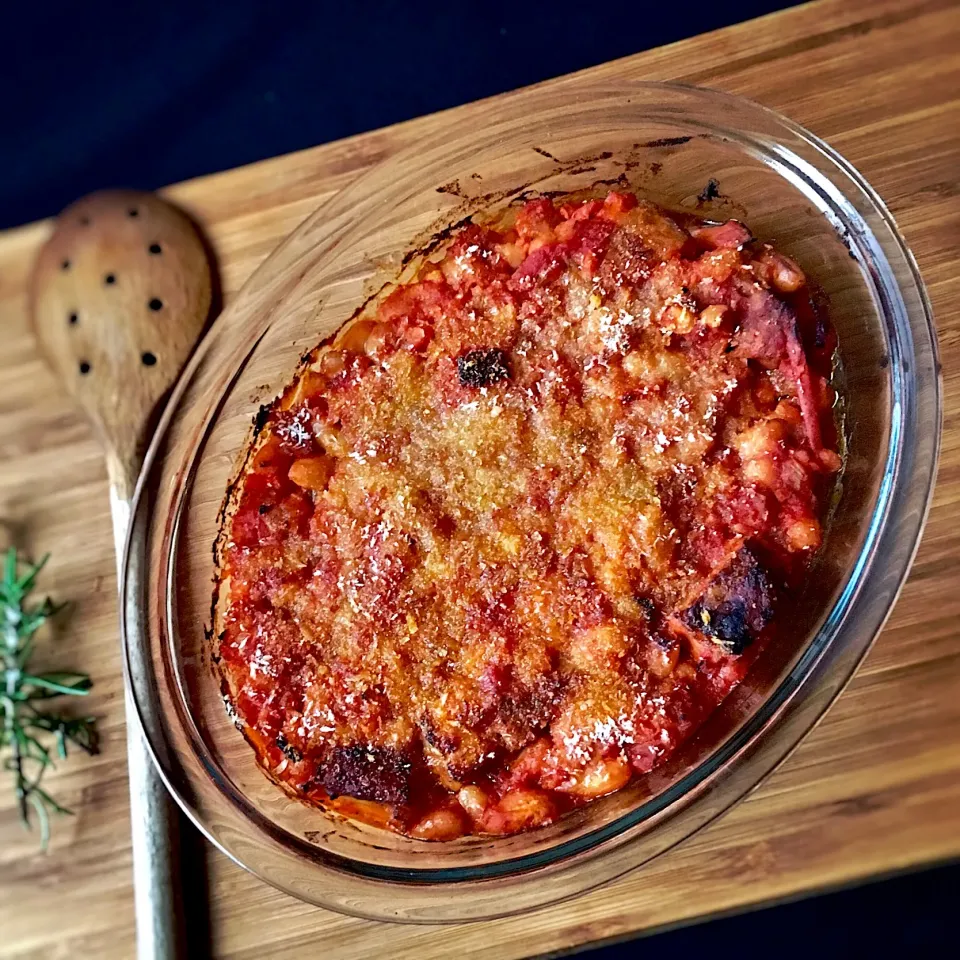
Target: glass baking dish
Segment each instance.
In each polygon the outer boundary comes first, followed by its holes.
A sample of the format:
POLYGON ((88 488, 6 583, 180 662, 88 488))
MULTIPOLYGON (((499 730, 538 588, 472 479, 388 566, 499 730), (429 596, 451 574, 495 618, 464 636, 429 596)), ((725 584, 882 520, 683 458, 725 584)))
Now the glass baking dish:
POLYGON ((412 922, 444 922, 517 913, 579 893, 640 866, 711 821, 749 791, 784 758, 838 695, 879 631, 911 566, 929 504, 939 446, 940 386, 932 317, 916 266, 882 202, 849 163, 805 130, 754 103, 712 91, 670 84, 577 82, 486 103, 353 182, 302 224, 257 271, 199 345, 162 418, 140 483, 126 555, 122 610, 125 648, 136 706, 165 781, 188 815, 214 844, 257 875, 299 898, 349 914, 412 922), (472 837, 433 845, 359 824, 299 803, 270 782, 229 718, 210 659, 213 555, 221 505, 260 404, 271 401, 294 375, 301 355, 333 332, 385 285, 407 275, 451 227, 543 193, 603 192, 626 188, 663 205, 717 221, 735 216, 796 260, 824 290, 839 338, 838 385, 844 396, 845 464, 820 555, 787 632, 793 640, 770 645, 742 684, 664 766, 549 826, 511 837, 472 837))

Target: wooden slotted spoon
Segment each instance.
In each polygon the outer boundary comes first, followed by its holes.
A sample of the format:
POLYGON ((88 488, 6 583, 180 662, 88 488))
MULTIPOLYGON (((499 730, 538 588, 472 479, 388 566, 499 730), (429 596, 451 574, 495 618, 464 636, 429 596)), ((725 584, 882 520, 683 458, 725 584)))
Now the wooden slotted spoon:
MULTIPOLYGON (((186 216, 154 195, 131 191, 105 191, 89 195, 67 208, 58 218, 55 230, 37 258, 30 285, 30 309, 40 346, 66 388, 82 406, 95 429, 105 453, 119 577, 133 494, 157 404, 173 385, 207 321, 212 301, 212 267, 197 231, 186 216)), ((126 701, 137 946, 138 960, 166 960, 185 955, 178 864, 177 811, 150 758, 128 690, 126 701)))

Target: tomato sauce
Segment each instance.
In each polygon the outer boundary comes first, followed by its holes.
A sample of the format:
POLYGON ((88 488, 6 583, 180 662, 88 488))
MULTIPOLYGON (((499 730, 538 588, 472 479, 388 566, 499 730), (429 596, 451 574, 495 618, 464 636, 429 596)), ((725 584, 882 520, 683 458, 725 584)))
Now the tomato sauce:
POLYGON ((785 590, 799 579, 821 542, 824 505, 840 463, 829 378, 835 343, 799 267, 737 223, 707 224, 679 218, 623 192, 600 200, 526 203, 508 223, 462 228, 441 258, 311 355, 309 366, 272 407, 245 467, 223 537, 218 662, 236 718, 271 776, 304 800, 422 839, 444 840, 470 833, 507 834, 541 825, 652 770, 694 732, 745 674, 770 637, 785 590))

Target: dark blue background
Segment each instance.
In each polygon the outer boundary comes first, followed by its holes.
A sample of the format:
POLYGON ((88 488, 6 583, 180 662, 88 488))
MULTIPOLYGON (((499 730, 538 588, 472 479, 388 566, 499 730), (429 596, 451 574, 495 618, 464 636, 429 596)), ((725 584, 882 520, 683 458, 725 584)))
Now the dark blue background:
MULTIPOLYGON (((0 78, 4 92, 0 109, 0 229, 55 213, 78 196, 100 187, 129 186, 147 189, 327 141, 521 86, 792 5, 774 0, 615 5, 557 0, 551 3, 350 3, 259 3, 247 0, 213 3, 160 0, 148 5, 129 3, 7 3, 0 19, 0 78)), ((960 866, 947 867, 596 950, 595 957, 610 960, 662 950, 679 957, 827 960, 958 955, 953 926, 960 886, 960 866)))
POLYGON ((69 3, 22 0, 5 4, 0 20, 0 74, 3 78, 0 173, 0 228, 51 214, 82 194, 99 187, 128 186, 147 189, 316 144, 508 90, 791 5, 783 0, 745 0, 731 4, 686 2, 674 15, 642 1, 617 7, 614 17, 598 16, 593 2, 378 3, 278 3, 226 0, 218 4, 180 0, 69 3))

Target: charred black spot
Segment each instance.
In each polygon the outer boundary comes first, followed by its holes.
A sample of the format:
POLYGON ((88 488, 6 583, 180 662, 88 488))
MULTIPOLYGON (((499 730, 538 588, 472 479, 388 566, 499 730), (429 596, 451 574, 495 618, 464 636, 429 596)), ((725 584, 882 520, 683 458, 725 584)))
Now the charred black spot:
POLYGON ((814 329, 814 346, 818 349, 823 349, 827 343, 828 327, 826 319, 819 311, 816 314, 814 329))
POLYGON ((673 146, 683 145, 693 139, 692 136, 679 136, 677 137, 668 137, 656 139, 648 141, 642 145, 649 148, 673 146))
MULTIPOLYGON (((594 181, 592 186, 596 187, 603 186, 617 186, 626 188, 630 188, 630 182, 625 172, 621 172, 616 178, 604 178, 594 181)), ((579 171, 570 171, 572 173, 579 171)))
POLYGON ((235 707, 228 694, 222 692, 221 697, 228 718, 239 731, 244 732, 244 723, 238 715, 235 707))
POLYGON ((510 377, 508 358, 504 351, 496 348, 486 348, 469 351, 457 358, 457 367, 460 383, 466 386, 479 387, 488 386, 510 377))
POLYGON ((677 640, 675 637, 663 632, 657 631, 651 635, 651 639, 661 650, 668 651, 673 649, 677 645, 677 640))
POLYGON ((702 595, 682 616, 685 624, 711 638, 729 653, 739 654, 756 639, 772 618, 772 591, 769 579, 751 552, 744 548, 737 556, 708 586, 702 595))
POLYGON ((657 614, 657 606, 654 600, 646 596, 639 596, 635 598, 637 603, 644 612, 648 619, 652 619, 657 614))
POLYGON ((302 753, 288 742, 285 736, 282 733, 277 735, 275 742, 277 746, 289 761, 296 763, 300 762, 303 758, 302 753))
POLYGON ((454 179, 448 183, 436 188, 436 192, 453 195, 458 197, 465 198, 460 184, 458 179, 454 179))
POLYGON ((697 198, 699 203, 706 203, 718 198, 721 196, 719 183, 715 178, 710 178, 702 191, 697 198))
POLYGON ((395 749, 373 746, 356 745, 347 747, 338 747, 334 749, 322 772, 321 779, 322 786, 332 798, 343 795, 360 799, 402 804, 408 802, 410 793, 411 761, 395 749))
POLYGON ((422 718, 419 722, 419 726, 424 742, 446 757, 452 757, 461 746, 461 740, 458 736, 438 732, 429 718, 422 718))
POLYGON ((254 436, 258 435, 266 424, 269 418, 271 410, 271 406, 267 404, 262 404, 259 408, 254 421, 254 436))
MULTIPOLYGON (((470 214, 455 223, 446 226, 434 233, 426 243, 408 251, 404 256, 401 262, 401 268, 406 266, 417 257, 425 257, 436 250, 462 228, 472 223, 474 214, 470 214)), ((368 303, 375 299, 374 294, 364 303, 368 303)))
POLYGON ((558 163, 562 162, 556 157, 550 153, 546 150, 537 146, 531 147, 535 152, 548 159, 552 161, 558 163))

